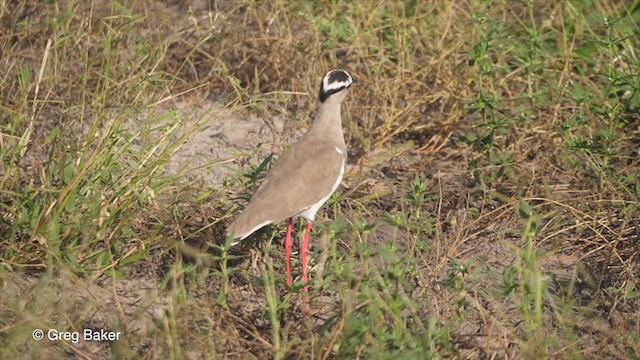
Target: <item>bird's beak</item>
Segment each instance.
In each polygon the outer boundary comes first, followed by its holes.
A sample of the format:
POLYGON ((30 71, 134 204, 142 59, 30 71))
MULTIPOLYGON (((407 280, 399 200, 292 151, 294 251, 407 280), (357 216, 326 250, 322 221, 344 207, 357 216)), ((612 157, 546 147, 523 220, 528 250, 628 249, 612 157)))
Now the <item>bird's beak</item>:
POLYGON ((352 85, 361 86, 367 83, 367 77, 362 74, 355 74, 352 72, 351 74, 353 82, 352 85))

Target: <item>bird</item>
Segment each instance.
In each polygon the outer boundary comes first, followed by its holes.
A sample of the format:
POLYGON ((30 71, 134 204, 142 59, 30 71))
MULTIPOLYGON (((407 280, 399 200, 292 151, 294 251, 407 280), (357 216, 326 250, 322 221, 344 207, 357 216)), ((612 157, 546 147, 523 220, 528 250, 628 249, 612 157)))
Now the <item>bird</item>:
POLYGON ((291 262, 293 218, 302 217, 308 222, 300 249, 303 275, 304 292, 308 293, 307 253, 309 244, 309 237, 316 214, 322 206, 338 188, 344 176, 347 159, 347 150, 344 138, 341 116, 341 105, 354 81, 353 77, 345 70, 335 69, 327 72, 321 80, 318 98, 318 110, 308 131, 282 154, 267 173, 263 181, 244 209, 227 228, 227 238, 234 240, 233 245, 238 243, 266 225, 280 223, 288 219, 285 242, 285 256, 287 275, 287 284, 290 288, 293 283, 292 279, 291 262))

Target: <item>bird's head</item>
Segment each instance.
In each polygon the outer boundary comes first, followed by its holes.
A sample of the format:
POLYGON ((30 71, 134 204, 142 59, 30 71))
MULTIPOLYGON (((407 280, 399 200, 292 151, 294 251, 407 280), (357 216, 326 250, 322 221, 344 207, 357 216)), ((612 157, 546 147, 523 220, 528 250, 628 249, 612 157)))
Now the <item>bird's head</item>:
POLYGON ((353 84, 354 80, 350 74, 343 70, 336 69, 328 72, 323 78, 321 82, 319 94, 319 101, 323 103, 330 98, 336 98, 340 103, 344 98, 348 88, 353 84))

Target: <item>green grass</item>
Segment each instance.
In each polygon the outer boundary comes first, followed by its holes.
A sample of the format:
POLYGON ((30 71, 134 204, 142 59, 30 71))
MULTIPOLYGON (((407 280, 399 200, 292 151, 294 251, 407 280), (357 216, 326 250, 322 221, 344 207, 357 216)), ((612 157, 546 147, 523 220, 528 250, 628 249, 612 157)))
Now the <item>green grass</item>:
POLYGON ((160 3, 14 1, 0 6, 0 263, 0 357, 93 358, 495 358, 640 358, 639 245, 640 178, 638 121, 640 117, 639 2, 575 1, 469 2, 396 1, 373 4, 321 1, 175 5, 160 3), (324 207, 314 225, 311 253, 311 305, 315 315, 305 317, 301 282, 286 288, 282 247, 283 223, 260 231, 239 247, 231 247, 224 235, 226 226, 254 192, 272 161, 313 115, 319 79, 330 68, 344 68, 358 78, 343 107, 343 120, 350 158, 345 183, 324 207), (35 341, 34 329, 121 331, 121 340, 110 342, 35 341))

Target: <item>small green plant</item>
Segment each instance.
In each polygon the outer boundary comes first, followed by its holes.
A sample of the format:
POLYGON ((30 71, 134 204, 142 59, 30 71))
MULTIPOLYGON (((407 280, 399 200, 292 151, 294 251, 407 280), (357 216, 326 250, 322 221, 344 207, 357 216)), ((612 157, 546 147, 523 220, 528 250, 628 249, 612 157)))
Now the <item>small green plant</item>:
POLYGON ((476 169, 476 178, 483 183, 492 186, 506 175, 513 171, 511 158, 505 138, 509 136, 513 119, 504 113, 496 84, 495 74, 504 72, 504 66, 497 63, 496 55, 501 49, 496 38, 504 31, 502 22, 491 20, 485 16, 477 14, 474 18, 474 22, 477 33, 473 50, 465 54, 474 64, 475 79, 478 87, 475 98, 468 101, 467 111, 479 120, 474 130, 465 135, 464 140, 483 154, 484 158, 482 162, 473 159, 469 165, 476 169))
POLYGON ((427 319, 426 325, 421 319, 415 318, 415 303, 407 296, 411 287, 405 276, 406 269, 411 267, 416 259, 401 255, 398 250, 387 246, 382 246, 375 250, 370 261, 379 256, 384 266, 367 266, 368 271, 357 281, 352 281, 348 283, 358 286, 352 290, 344 292, 344 296, 348 296, 354 290, 358 293, 357 304, 353 304, 345 298, 345 305, 349 304, 343 313, 343 334, 337 345, 339 358, 351 358, 355 356, 376 357, 381 354, 415 358, 427 358, 450 351, 449 332, 447 327, 438 325, 433 319, 427 319))
POLYGON ((230 276, 234 270, 229 268, 228 261, 240 258, 240 256, 230 255, 229 252, 235 239, 228 237, 224 244, 220 245, 213 243, 209 243, 209 247, 218 254, 212 256, 212 259, 219 268, 213 271, 214 277, 219 277, 222 282, 221 288, 218 294, 218 304, 222 306, 227 306, 227 298, 229 294, 230 288, 229 286, 230 276))
POLYGON ((447 275, 446 284, 448 288, 456 294, 453 300, 453 306, 456 316, 460 319, 464 319, 464 310, 467 304, 467 296, 465 287, 465 283, 469 275, 469 269, 460 259, 452 258, 450 265, 447 271, 447 275))
POLYGON ((280 317, 281 303, 277 295, 273 268, 270 262, 267 262, 267 266, 261 263, 261 270, 263 274, 263 283, 265 290, 268 313, 272 329, 272 334, 274 350, 273 351, 275 359, 281 359, 285 357, 285 349, 282 345, 280 331, 280 317))
POLYGON ((526 200, 520 198, 517 211, 524 223, 522 234, 523 247, 516 250, 516 258, 513 268, 507 268, 504 277, 507 281, 505 291, 511 290, 511 294, 516 302, 524 320, 524 337, 523 350, 530 355, 540 356, 548 353, 548 336, 538 331, 543 325, 544 316, 542 307, 544 298, 550 296, 547 291, 549 284, 549 279, 545 279, 541 269, 541 262, 544 258, 546 253, 543 249, 536 249, 534 239, 540 228, 540 216, 526 200), (515 278, 517 285, 513 287, 515 278))

